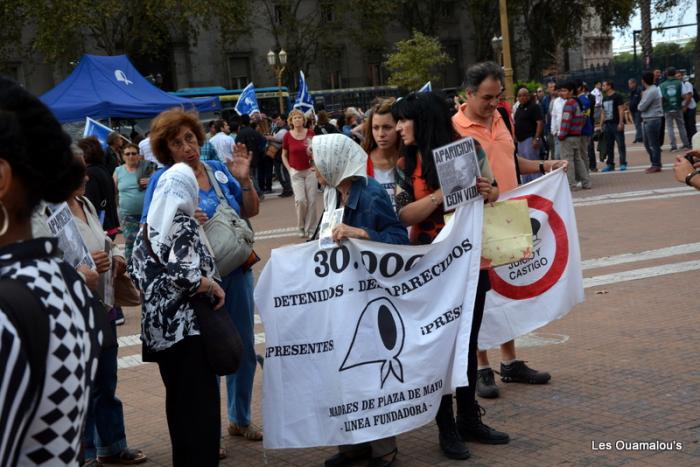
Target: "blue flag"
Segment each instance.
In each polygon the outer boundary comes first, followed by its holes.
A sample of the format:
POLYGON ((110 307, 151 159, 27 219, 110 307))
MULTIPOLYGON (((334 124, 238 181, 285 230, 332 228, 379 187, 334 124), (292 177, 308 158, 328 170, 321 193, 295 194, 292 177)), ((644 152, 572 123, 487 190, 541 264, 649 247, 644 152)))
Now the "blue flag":
POLYGON ((294 104, 294 108, 298 108, 304 112, 314 109, 314 102, 306 83, 305 78, 303 71, 300 71, 299 90, 294 104))
POLYGON ((234 110, 240 115, 246 114, 249 115, 260 112, 255 92, 255 88, 252 82, 245 87, 240 95, 234 110))
POLYGON ((85 127, 83 137, 87 137, 92 136, 96 137, 99 141, 103 149, 107 149, 107 141, 108 135, 114 131, 110 128, 88 117, 86 117, 85 127))
POLYGON ((429 81, 423 85, 417 92, 421 93, 424 92, 432 92, 432 88, 431 81, 429 81))

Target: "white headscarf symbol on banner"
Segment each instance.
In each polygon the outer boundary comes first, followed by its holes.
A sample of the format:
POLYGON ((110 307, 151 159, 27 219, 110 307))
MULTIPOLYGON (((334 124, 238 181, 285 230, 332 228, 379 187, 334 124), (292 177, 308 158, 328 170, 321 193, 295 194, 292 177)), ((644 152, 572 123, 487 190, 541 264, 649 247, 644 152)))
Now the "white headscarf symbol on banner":
POLYGON ((162 252, 169 251, 172 241, 169 235, 176 212, 180 211, 192 217, 198 202, 198 186, 196 178, 191 167, 184 163, 177 163, 163 173, 157 183, 147 215, 148 235, 153 251, 165 264, 168 258, 161 258, 162 252))
POLYGON ((316 135, 312 140, 312 150, 314 163, 321 175, 325 178, 329 185, 324 188, 324 209, 329 212, 337 208, 337 196, 336 187, 344 180, 351 177, 360 177, 367 178, 367 155, 359 145, 343 134, 316 135))

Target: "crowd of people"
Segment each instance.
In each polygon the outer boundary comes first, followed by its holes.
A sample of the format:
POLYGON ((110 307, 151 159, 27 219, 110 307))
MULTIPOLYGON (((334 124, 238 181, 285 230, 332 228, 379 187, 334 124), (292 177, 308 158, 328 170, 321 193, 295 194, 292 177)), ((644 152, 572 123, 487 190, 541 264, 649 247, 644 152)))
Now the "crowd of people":
MULTIPOLYGON (((94 466, 104 463, 133 464, 147 461, 144 453, 127 445, 122 404, 117 398, 117 325, 124 320, 119 305, 124 277, 140 293, 143 360, 157 363, 166 394, 165 408, 174 466, 211 466, 227 455, 220 445, 221 433, 219 379, 210 361, 200 320, 206 308, 224 310, 237 330, 241 345, 238 370, 226 376, 227 433, 253 441, 263 440, 263 429, 253 422, 251 410, 256 366, 252 267, 260 258, 239 239, 277 179, 283 198, 293 196, 299 237, 309 241, 318 237, 319 211, 344 207, 343 222, 331 232, 335 242, 358 237, 385 243, 421 245, 432 243, 446 223, 433 149, 467 136, 475 139, 480 173, 476 186, 485 203, 496 201, 500 195, 551 170, 565 168, 571 190, 592 188, 590 172, 597 170, 596 141, 605 172, 615 170, 614 144, 618 145, 619 169, 627 169, 623 127, 629 117, 636 129, 635 141, 643 141, 652 162, 648 173, 660 172, 664 119, 673 151, 677 147, 672 125, 676 122, 683 148, 690 148, 695 126, 694 91, 683 82, 683 73, 669 68, 663 82, 652 72, 642 74, 643 93, 630 79, 630 101, 626 104, 610 80, 595 84, 591 91, 583 81, 549 82, 535 93, 519 88, 514 107, 504 100, 504 77, 500 65, 486 61, 467 69, 463 99, 448 100, 436 92, 411 93, 400 99, 378 99, 366 113, 350 107, 340 121, 327 114, 292 110, 288 116, 257 114, 202 122, 197 114, 180 109, 167 110, 154 118, 147 136, 131 143, 115 132, 109 136, 105 150, 94 136, 72 143, 45 105, 14 83, 0 78, 0 291, 19 285, 39 294, 42 302, 22 303, 44 323, 44 336, 28 328, 17 315, 17 294, 0 293, 0 367, 9 378, 0 378, 0 466, 48 462, 94 466), (50 203, 66 202, 90 254, 91 265, 68 266, 46 226, 50 203), (238 226, 221 230, 222 218, 238 226), (50 350, 48 360, 35 357, 50 350)), ((466 459, 471 455, 465 442, 506 444, 510 436, 487 425, 476 397, 493 398, 500 394, 486 353, 477 347, 489 278, 487 268, 479 276, 468 350, 468 384, 443 397, 436 415, 438 445, 447 458, 466 459)), ((359 445, 340 446, 338 453, 324 462, 329 467, 344 466, 365 458, 372 466, 390 466, 399 454, 395 436, 359 445)), ((501 345, 500 377, 503 383, 547 384, 552 375, 531 368, 517 356, 514 340, 501 345)), ((676 159, 676 178, 700 189, 700 152, 676 159)))

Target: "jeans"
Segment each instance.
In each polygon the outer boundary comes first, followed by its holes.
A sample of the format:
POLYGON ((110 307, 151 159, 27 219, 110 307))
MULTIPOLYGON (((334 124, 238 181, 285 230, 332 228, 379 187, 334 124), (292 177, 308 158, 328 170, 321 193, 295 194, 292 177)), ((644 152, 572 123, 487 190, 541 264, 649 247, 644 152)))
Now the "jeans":
POLYGON ((117 362, 118 346, 110 347, 101 351, 96 372, 94 384, 85 424, 85 429, 83 435, 83 441, 86 459, 94 459, 98 456, 105 457, 119 454, 124 449, 128 447, 125 434, 123 408, 121 401, 116 397, 117 375, 117 362))
POLYGON ((248 426, 251 422, 251 407, 254 377, 257 363, 255 352, 253 282, 252 268, 242 272, 238 269, 222 279, 222 287, 226 294, 224 306, 240 335, 243 346, 243 353, 239 369, 234 374, 226 376, 227 390, 227 410, 229 421, 243 427, 248 426))
POLYGON ((643 141, 642 130, 642 125, 641 112, 637 111, 638 112, 631 112, 633 118, 635 129, 635 135, 634 142, 639 142, 643 141))
POLYGON ((172 466, 177 467, 214 467, 219 465, 220 419, 220 404, 218 379, 206 359, 202 339, 199 335, 185 338, 166 350, 159 352, 158 363, 160 374, 166 390, 166 415, 172 448, 172 466))
POLYGON ((690 145, 686 130, 682 112, 681 110, 667 112, 665 113, 666 123, 666 129, 668 133, 671 149, 677 149, 675 134, 673 130, 674 121, 684 148, 690 148, 690 145))
MULTIPOLYGON (((535 149, 532 147, 533 137, 530 137, 520 142, 517 142, 517 151, 519 155, 529 160, 538 160, 540 151, 535 149)), ((536 174, 527 174, 521 176, 522 183, 527 183, 543 175, 538 173, 536 174)))
POLYGON ((617 142, 619 155, 619 161, 620 165, 626 165, 626 149, 624 137, 624 131, 618 130, 618 125, 613 122, 605 122, 604 124, 603 133, 605 141, 605 153, 607 157, 607 165, 614 168, 615 164, 614 153, 615 142, 617 142))
POLYGON ((661 148, 659 144, 659 134, 662 130, 661 126, 662 122, 662 118, 653 118, 649 119, 645 119, 643 123, 643 138, 644 146, 650 158, 651 164, 654 167, 662 167, 661 158, 661 148))

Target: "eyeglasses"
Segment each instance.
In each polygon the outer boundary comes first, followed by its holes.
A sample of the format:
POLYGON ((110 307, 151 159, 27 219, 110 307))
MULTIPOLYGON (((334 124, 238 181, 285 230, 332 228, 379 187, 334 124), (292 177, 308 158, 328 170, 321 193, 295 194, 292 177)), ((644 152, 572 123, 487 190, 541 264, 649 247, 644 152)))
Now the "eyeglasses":
POLYGON ((137 156, 139 155, 138 152, 124 152, 124 156, 137 156))
POLYGON ((176 139, 168 141, 168 145, 173 149, 178 150, 178 151, 183 149, 185 145, 191 147, 194 145, 198 146, 198 142, 195 135, 190 132, 184 135, 184 141, 181 139, 176 139))

